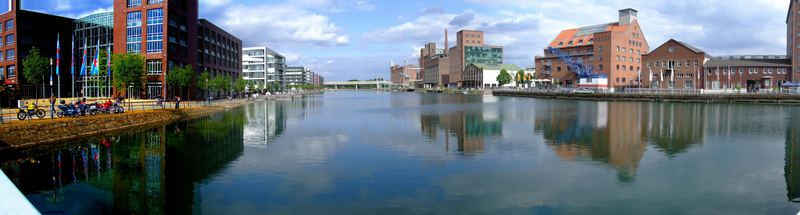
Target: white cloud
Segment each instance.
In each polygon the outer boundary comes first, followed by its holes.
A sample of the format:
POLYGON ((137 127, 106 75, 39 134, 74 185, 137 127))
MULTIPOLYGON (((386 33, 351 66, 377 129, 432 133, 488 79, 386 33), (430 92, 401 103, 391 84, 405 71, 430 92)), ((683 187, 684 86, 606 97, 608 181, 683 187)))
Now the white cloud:
POLYGON ((54 9, 57 11, 67 11, 72 10, 72 5, 71 0, 56 0, 56 4, 54 9))
POLYGON ((222 15, 221 20, 224 20, 221 25, 227 30, 238 36, 247 45, 288 44, 309 44, 317 46, 339 46, 349 44, 349 37, 345 35, 340 34, 340 29, 325 16, 308 11, 294 6, 286 5, 237 5, 228 7, 222 15))
POLYGON ((202 5, 204 7, 213 8, 217 8, 223 6, 228 5, 233 1, 229 0, 200 0, 200 5, 202 5))

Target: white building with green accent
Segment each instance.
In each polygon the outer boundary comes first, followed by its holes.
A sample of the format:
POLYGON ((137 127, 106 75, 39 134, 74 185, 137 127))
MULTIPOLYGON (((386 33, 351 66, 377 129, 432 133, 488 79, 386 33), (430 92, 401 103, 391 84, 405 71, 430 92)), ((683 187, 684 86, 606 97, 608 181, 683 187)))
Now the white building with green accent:
POLYGON ((466 88, 492 88, 516 86, 516 84, 513 78, 518 71, 525 71, 521 68, 512 64, 487 64, 473 63, 468 65, 465 69, 464 83, 466 88), (512 76, 511 83, 501 86, 499 85, 497 78, 502 70, 505 70, 512 76))

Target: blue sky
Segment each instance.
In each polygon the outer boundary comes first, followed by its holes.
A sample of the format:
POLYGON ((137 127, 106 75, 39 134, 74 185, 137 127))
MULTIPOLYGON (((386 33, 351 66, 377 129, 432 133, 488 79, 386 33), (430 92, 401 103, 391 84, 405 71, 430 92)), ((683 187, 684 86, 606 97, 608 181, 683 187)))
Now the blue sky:
MULTIPOLYGON (((210 20, 241 38, 247 46, 267 46, 285 55, 291 66, 307 66, 331 80, 365 79, 377 77, 388 78, 389 61, 416 63, 419 48, 426 42, 433 41, 443 44, 445 27, 450 30, 451 46, 457 31, 463 29, 474 29, 486 31, 486 44, 505 46, 505 62, 523 67, 533 65, 533 56, 541 55, 547 43, 562 29, 617 21, 617 10, 630 7, 639 10, 639 19, 651 49, 671 38, 690 43, 713 55, 752 54, 785 54, 786 22, 789 0, 667 0, 657 1, 617 0, 562 0, 558 1, 522 0, 406 0, 402 1, 374 0, 200 0, 200 16, 210 20)), ((24 0, 22 8, 76 18, 94 12, 110 11, 114 0, 24 0)), ((7 4, 0 4, 3 9, 7 4)))

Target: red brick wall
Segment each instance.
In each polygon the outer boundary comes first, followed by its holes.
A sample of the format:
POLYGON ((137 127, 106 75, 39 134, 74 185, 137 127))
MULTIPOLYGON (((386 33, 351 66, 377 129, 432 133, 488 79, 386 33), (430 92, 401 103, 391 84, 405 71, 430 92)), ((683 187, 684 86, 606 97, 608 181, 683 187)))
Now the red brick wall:
POLYGON ((705 53, 697 53, 686 47, 674 40, 670 40, 665 43, 652 51, 652 52, 642 56, 644 60, 644 68, 642 71, 642 88, 651 88, 653 85, 651 79, 658 82, 658 88, 665 89, 669 89, 669 81, 673 79, 674 83, 673 89, 687 89, 686 81, 692 81, 693 85, 693 89, 703 89, 703 64, 705 57, 705 53), (675 66, 675 74, 674 78, 663 63, 671 61, 682 62, 680 66, 675 66), (655 77, 651 75, 668 75, 666 77, 655 77), (685 62, 689 60, 690 66, 686 67, 685 62), (697 66, 694 65, 697 61, 697 66), (652 74, 650 72, 652 69, 652 74))

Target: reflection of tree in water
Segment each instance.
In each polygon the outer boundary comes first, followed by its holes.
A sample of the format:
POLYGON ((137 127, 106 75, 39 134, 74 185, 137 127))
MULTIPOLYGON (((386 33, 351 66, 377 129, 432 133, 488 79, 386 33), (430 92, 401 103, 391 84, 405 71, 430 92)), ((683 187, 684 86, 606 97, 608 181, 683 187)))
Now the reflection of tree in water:
POLYGON ((181 127, 183 132, 167 135, 167 159, 166 198, 166 212, 170 214, 179 214, 202 213, 194 210, 200 208, 194 206, 199 198, 194 192, 196 185, 216 174, 231 162, 239 157, 243 152, 244 123, 245 119, 241 109, 236 109, 221 114, 217 114, 203 119, 177 123, 176 126, 181 127))
POLYGON ((536 106, 536 121, 534 129, 543 134, 547 145, 560 157, 566 160, 589 160, 604 163, 617 169, 617 179, 621 182, 634 182, 639 163, 646 149, 646 144, 642 139, 642 126, 640 109, 641 104, 635 103, 578 102, 572 101, 555 101, 547 106, 536 106), (559 107, 572 107, 570 108, 557 108, 559 107))
POLYGON ((133 131, 107 138, 97 138, 55 148, 46 148, 27 152, 19 159, 2 161, 2 168, 24 193, 31 195, 31 199, 49 198, 39 201, 33 200, 36 207, 43 211, 83 214, 105 214, 109 213, 126 214, 192 214, 195 197, 195 185, 214 175, 242 154, 244 117, 239 108, 227 112, 200 119, 149 129, 133 131))
POLYGON ((784 171, 787 189, 787 196, 789 201, 796 202, 800 202, 800 116, 798 111, 794 111, 791 115, 792 116, 787 128, 785 148, 785 164, 784 171))
POLYGON ((701 104, 654 103, 649 105, 646 114, 648 114, 649 127, 647 129, 647 135, 652 143, 659 151, 663 152, 669 156, 674 157, 678 154, 686 152, 690 148, 696 145, 702 144, 705 128, 704 124, 705 110, 701 104))
MULTIPOLYGON (((474 109, 464 109, 462 104, 475 103, 479 104, 483 102, 483 96, 449 95, 423 95, 421 103, 424 105, 445 105, 458 104, 458 107, 444 107, 442 111, 438 111, 434 113, 425 113, 421 114, 421 129, 424 135, 431 139, 437 139, 439 129, 443 130, 445 135, 445 148, 449 150, 450 135, 455 136, 458 149, 459 152, 479 152, 484 150, 485 138, 491 136, 498 136, 502 135, 502 116, 490 116, 484 108, 474 109)), ((499 110, 498 115, 503 114, 499 110)))

